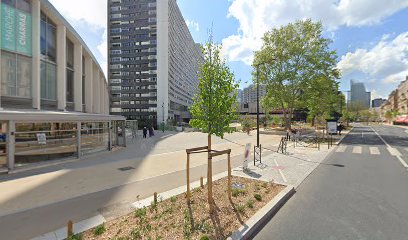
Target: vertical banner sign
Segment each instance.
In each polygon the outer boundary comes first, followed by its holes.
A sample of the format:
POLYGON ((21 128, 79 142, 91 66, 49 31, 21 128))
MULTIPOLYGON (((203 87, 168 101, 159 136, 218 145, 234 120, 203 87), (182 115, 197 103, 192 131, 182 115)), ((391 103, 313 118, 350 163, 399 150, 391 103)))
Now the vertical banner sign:
POLYGON ((5 4, 1 4, 1 48, 5 50, 14 51, 15 51, 16 40, 15 39, 15 9, 5 4))
POLYGON ((32 54, 32 41, 31 43, 32 36, 31 38, 32 32, 31 15, 21 11, 16 10, 16 51, 23 54, 30 55, 32 54))
POLYGON ((6 4, 1 4, 1 47, 2 49, 20 53, 32 56, 32 18, 30 14, 16 9, 6 4))

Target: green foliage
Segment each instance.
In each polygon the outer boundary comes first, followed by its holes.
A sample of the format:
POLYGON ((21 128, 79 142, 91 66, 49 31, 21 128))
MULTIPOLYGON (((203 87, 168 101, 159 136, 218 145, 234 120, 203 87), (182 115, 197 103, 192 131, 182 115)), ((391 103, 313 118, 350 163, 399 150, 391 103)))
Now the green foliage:
POLYGON ((93 232, 95 236, 97 236, 101 235, 106 231, 104 223, 101 224, 96 227, 95 228, 93 232))
POLYGON ((170 199, 171 202, 174 203, 175 203, 177 199, 176 198, 175 196, 172 196, 170 199))
POLYGON ((254 203, 252 199, 249 199, 246 204, 247 207, 252 209, 254 206, 253 205, 254 203))
POLYGON ((200 67, 198 78, 199 78, 198 93, 194 98, 194 102, 190 109, 193 118, 190 122, 190 125, 206 133, 213 134, 222 138, 226 132, 227 133, 232 132, 233 129, 229 127, 230 123, 237 118, 237 104, 236 102, 238 85, 235 80, 232 72, 226 64, 225 60, 220 57, 221 46, 209 41, 202 49, 204 60, 200 67))
POLYGON ((82 240, 82 234, 75 234, 75 235, 68 237, 67 240, 82 240))
POLYGON ((238 204, 236 207, 237 212, 241 213, 241 214, 245 213, 245 205, 241 204, 238 204))
POLYGON ((282 124, 282 118, 278 116, 273 116, 272 119, 272 123, 276 126, 281 126, 282 124))
POLYGON ((254 198, 258 201, 262 201, 262 196, 261 195, 256 193, 255 195, 254 193, 254 198))
POLYGON ((253 127, 257 126, 256 125, 255 121, 250 116, 246 115, 244 117, 240 118, 240 122, 242 127, 242 131, 247 132, 245 133, 249 134, 253 127))
POLYGON ((200 240, 209 240, 210 238, 206 235, 202 235, 204 236, 201 236, 200 240))
POLYGON ((240 195, 246 195, 247 191, 246 189, 242 189, 232 188, 231 193, 232 196, 234 197, 238 197, 240 195))
MULTIPOLYGON (((267 93, 262 102, 265 109, 284 109, 284 118, 286 128, 290 128, 292 116, 295 109, 305 107, 304 96, 309 95, 309 91, 314 91, 312 84, 319 79, 323 79, 335 84, 335 79, 339 78, 339 72, 336 68, 337 57, 336 52, 329 49, 330 39, 322 37, 323 29, 321 23, 314 23, 310 19, 302 21, 297 21, 281 27, 273 29, 264 35, 262 49, 256 52, 253 65, 255 69, 253 73, 254 76, 259 76, 259 81, 267 86, 267 93)), ((316 101, 306 104, 315 106, 316 101)))
POLYGON ((141 218, 142 218, 146 216, 146 208, 144 207, 142 208, 136 209, 134 215, 136 216, 134 217, 141 218))

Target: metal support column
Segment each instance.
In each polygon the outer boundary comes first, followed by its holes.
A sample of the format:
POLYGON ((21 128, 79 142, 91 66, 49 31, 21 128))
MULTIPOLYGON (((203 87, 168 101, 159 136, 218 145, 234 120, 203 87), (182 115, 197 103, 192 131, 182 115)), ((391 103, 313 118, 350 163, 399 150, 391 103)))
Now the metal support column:
POLYGON ((77 122, 77 158, 81 158, 82 154, 81 145, 81 122, 77 122))
POLYGON ((15 132, 16 130, 14 121, 9 121, 8 126, 8 133, 7 140, 8 138, 7 145, 7 163, 9 171, 10 171, 14 170, 15 160, 15 132))

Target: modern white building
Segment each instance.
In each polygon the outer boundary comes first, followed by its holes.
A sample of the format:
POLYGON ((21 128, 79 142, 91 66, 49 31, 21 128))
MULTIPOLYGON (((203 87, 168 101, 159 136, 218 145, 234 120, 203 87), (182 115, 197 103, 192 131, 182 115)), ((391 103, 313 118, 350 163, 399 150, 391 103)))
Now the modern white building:
POLYGON ((198 79, 197 75, 198 63, 202 58, 201 49, 199 45, 195 43, 175 0, 138 0, 134 1, 120 0, 108 0, 108 33, 109 84, 111 88, 111 114, 123 115, 128 119, 135 119, 140 121, 140 125, 147 124, 159 125, 164 122, 187 122, 192 118, 187 108, 193 104, 193 98, 198 88, 198 79))
POLYGON ((78 34, 48 0, 0 0, 1 7, 0 16, 0 45, 1 49, 0 60, 1 64, 0 81, 0 170, 11 171, 17 167, 45 161, 64 158, 79 157, 93 152, 109 150, 118 141, 116 133, 117 128, 111 128, 119 121, 124 121, 123 117, 109 115, 109 94, 107 82, 103 72, 92 53, 78 34))

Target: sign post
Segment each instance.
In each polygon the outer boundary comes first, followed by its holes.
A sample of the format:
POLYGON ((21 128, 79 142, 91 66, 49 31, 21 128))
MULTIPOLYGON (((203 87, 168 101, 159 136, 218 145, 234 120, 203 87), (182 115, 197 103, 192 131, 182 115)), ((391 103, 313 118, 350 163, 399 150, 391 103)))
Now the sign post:
POLYGON ((244 157, 243 164, 243 170, 246 170, 248 167, 250 152, 251 147, 251 143, 247 143, 245 147, 244 157))

